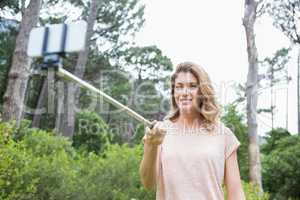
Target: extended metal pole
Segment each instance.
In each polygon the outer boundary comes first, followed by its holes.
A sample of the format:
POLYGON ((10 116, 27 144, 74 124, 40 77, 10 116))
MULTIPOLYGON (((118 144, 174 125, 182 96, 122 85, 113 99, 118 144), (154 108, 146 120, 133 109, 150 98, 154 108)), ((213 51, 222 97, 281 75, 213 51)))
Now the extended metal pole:
POLYGON ((79 87, 85 88, 97 94, 102 96, 106 101, 114 105, 118 108, 124 110, 127 114, 131 116, 140 122, 144 123, 147 126, 152 127, 153 125, 154 124, 128 107, 122 104, 105 93, 95 87, 87 82, 77 77, 76 76, 60 67, 58 67, 57 72, 58 76, 59 76, 65 79, 71 80, 79 84, 81 86, 79 87))

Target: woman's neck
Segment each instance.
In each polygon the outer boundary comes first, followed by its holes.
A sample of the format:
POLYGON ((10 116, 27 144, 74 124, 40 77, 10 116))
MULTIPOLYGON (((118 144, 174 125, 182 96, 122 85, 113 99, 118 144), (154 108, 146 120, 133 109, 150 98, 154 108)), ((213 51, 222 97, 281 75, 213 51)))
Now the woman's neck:
POLYGON ((187 114, 189 115, 184 114, 180 114, 176 121, 176 122, 180 127, 191 128, 199 128, 201 125, 201 116, 200 118, 199 113, 195 114, 187 114))

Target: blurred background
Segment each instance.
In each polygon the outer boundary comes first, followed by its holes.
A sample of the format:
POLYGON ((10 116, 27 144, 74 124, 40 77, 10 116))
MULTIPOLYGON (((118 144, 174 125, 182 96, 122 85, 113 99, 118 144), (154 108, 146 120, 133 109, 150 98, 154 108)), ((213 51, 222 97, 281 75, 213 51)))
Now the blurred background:
POLYGON ((86 46, 84 51, 64 55, 63 68, 98 88, 151 121, 163 119, 170 107, 170 75, 179 62, 190 61, 200 64, 209 74, 216 92, 216 97, 222 106, 222 120, 235 134, 242 144, 238 151, 239 165, 247 200, 261 199, 294 200, 300 199, 300 95, 299 91, 300 65, 300 0, 249 0, 227 1, 163 0, 82 0, 0 0, 0 7, 0 192, 0 199, 10 200, 15 199, 155 199, 155 191, 148 191, 143 188, 139 179, 138 169, 143 151, 141 140, 144 134, 144 125, 89 91, 80 88, 78 84, 65 81, 56 76, 47 76, 47 70, 42 71, 43 62, 41 58, 30 59, 26 54, 30 32, 33 28, 51 24, 75 22, 81 20, 87 21, 86 46))

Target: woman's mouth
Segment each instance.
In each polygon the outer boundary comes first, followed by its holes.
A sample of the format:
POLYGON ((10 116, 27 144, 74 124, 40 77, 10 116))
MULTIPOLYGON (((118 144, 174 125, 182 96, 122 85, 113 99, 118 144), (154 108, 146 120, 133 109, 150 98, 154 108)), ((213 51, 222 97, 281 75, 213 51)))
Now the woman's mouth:
POLYGON ((183 99, 179 101, 182 103, 180 104, 186 105, 191 103, 192 101, 192 99, 183 99))

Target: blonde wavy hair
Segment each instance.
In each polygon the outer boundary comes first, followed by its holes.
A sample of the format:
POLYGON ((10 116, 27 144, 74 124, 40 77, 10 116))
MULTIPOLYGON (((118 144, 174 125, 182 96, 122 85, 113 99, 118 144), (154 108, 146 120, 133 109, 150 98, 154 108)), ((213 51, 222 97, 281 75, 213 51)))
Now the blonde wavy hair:
POLYGON ((171 77, 171 103, 170 101, 171 107, 169 113, 163 118, 171 120, 178 118, 180 114, 179 109, 175 101, 174 91, 175 85, 175 80, 180 72, 189 72, 194 75, 197 80, 199 89, 198 94, 198 98, 197 99, 198 103, 197 110, 202 120, 202 126, 209 131, 215 128, 220 119, 221 110, 219 105, 216 100, 215 96, 215 92, 209 77, 207 73, 201 66, 191 62, 184 62, 177 65, 175 70, 171 77))

